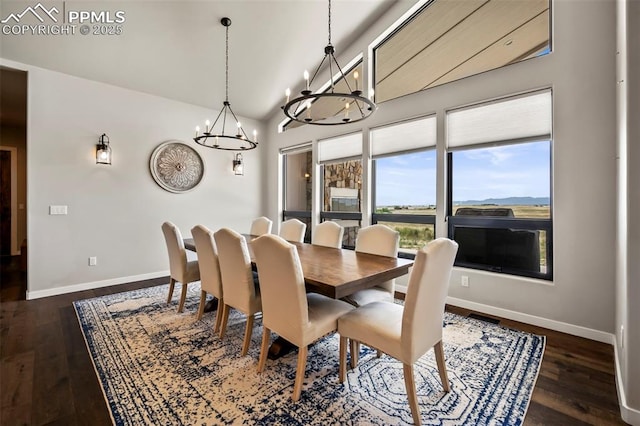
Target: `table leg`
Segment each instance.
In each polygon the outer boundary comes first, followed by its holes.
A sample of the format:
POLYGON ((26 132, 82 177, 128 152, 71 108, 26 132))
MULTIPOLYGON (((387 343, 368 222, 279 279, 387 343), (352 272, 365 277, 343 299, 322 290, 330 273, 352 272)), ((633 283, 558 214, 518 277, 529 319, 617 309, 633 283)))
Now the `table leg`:
POLYGON ((296 346, 282 337, 277 337, 274 341, 269 348, 268 355, 268 359, 273 360, 277 359, 287 354, 296 349, 296 346))
POLYGON ((215 311, 218 307, 218 299, 214 297, 206 302, 204 309, 204 312, 210 312, 215 311))

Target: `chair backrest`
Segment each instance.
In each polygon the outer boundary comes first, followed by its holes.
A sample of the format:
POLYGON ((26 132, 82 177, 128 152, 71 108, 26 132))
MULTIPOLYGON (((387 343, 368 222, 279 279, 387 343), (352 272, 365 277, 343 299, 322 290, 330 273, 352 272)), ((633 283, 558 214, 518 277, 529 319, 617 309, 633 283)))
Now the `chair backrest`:
POLYGON ((356 241, 355 251, 360 252, 384 256, 391 257, 397 257, 399 246, 399 233, 385 225, 379 224, 375 224, 359 230, 356 241))
POLYGON ((297 219, 293 218, 283 222, 281 225, 279 236, 288 241, 303 242, 305 234, 306 228, 306 224, 297 219))
POLYGON ((308 307, 303 273, 296 247, 279 236, 273 235, 264 235, 251 241, 259 274, 259 281, 262 300, 263 324, 268 328, 284 338, 297 345, 301 344, 305 327, 308 325, 308 307))
POLYGON ((228 228, 223 228, 214 233, 214 238, 218 251, 218 255, 222 281, 224 299, 225 303, 237 309, 243 310, 246 312, 250 311, 251 303, 256 297, 252 271, 250 256, 245 238, 240 234, 228 228))
POLYGON ((201 288, 221 300, 223 293, 217 248, 214 239, 214 235, 212 231, 203 225, 198 225, 192 228, 191 233, 193 237, 196 248, 201 281, 201 288))
POLYGON ((169 256, 170 272, 171 277, 182 283, 185 278, 187 265, 187 257, 183 239, 180 230, 172 223, 167 221, 162 224, 162 228, 169 256))
POLYGON ((316 227, 313 233, 312 244, 317 245, 336 248, 341 248, 344 232, 344 228, 335 222, 331 221, 326 221, 316 226, 316 227))
POLYGON ((271 233, 272 225, 272 221, 266 217, 263 216, 256 219, 252 222, 250 232, 251 235, 256 235, 258 236, 271 233))
MULTIPOLYGON (((380 224, 376 224, 361 229, 358 233, 356 241, 355 251, 390 257, 397 257, 399 246, 399 233, 385 225, 380 224)), ((387 290, 393 296, 395 289, 395 280, 389 280, 377 286, 387 290)))
POLYGON ((448 292, 450 277, 458 246, 456 242, 446 238, 439 238, 434 240, 417 252, 415 260, 409 280, 405 301, 402 323, 402 351, 407 358, 414 362, 436 343, 442 339, 442 331, 445 303, 448 292))

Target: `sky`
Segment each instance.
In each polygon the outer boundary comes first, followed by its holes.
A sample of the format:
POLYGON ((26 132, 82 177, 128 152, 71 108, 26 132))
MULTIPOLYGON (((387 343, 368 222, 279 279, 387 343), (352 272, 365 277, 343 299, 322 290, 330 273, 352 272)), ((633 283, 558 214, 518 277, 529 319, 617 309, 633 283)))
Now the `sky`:
MULTIPOLYGON (((550 142, 534 142, 495 147, 458 151, 453 153, 453 201, 479 200, 517 196, 550 197, 550 142)), ((436 166, 435 149, 423 152, 376 159, 376 206, 403 205, 436 205, 436 166)))

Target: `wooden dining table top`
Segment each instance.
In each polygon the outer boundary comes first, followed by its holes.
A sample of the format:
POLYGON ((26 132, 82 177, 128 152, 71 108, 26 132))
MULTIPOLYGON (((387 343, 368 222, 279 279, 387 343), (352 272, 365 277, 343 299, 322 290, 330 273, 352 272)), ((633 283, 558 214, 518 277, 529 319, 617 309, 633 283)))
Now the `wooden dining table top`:
MULTIPOLYGON (((411 259, 396 258, 363 253, 352 250, 332 248, 304 243, 290 242, 296 246, 300 260, 307 289, 337 299, 347 296, 359 290, 375 286, 408 273, 409 268, 413 263, 411 259)), ((252 235, 244 235, 247 241, 251 258, 254 262, 254 257, 250 241, 259 237, 252 235)), ((192 251, 196 251, 193 239, 184 239, 185 248, 192 251)))

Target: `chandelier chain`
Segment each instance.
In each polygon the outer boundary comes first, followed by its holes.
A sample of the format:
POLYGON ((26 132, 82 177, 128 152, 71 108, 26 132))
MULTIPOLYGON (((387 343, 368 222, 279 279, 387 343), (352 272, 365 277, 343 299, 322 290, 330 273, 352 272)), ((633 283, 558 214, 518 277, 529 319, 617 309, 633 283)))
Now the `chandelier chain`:
POLYGON ((331 45, 331 0, 329 0, 328 5, 328 45, 331 45))
POLYGON ((226 95, 225 99, 228 103, 229 95, 229 26, 226 26, 226 49, 225 60, 226 64, 225 69, 226 75, 225 79, 226 83, 226 95))

